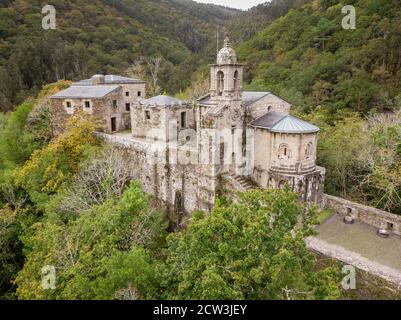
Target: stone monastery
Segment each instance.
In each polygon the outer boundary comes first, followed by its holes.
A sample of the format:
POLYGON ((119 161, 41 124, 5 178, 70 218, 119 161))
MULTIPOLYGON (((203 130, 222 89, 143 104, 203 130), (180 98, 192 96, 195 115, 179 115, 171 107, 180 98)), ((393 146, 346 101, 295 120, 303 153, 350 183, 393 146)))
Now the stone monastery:
POLYGON ((146 99, 146 85, 142 80, 110 75, 96 75, 89 79, 74 83, 67 89, 59 92, 50 98, 55 119, 54 126, 55 133, 61 133, 69 117, 79 110, 90 113, 102 122, 99 135, 113 144, 128 150, 130 163, 135 170, 134 177, 141 182, 144 190, 165 203, 174 213, 174 221, 179 225, 186 215, 197 209, 209 211, 213 208, 217 192, 223 183, 234 190, 245 191, 254 187, 266 188, 270 187, 281 188, 287 185, 299 195, 299 200, 308 203, 320 203, 323 193, 325 169, 316 165, 317 127, 290 115, 291 104, 268 92, 243 92, 243 75, 244 65, 237 62, 237 57, 227 37, 217 57, 217 63, 210 66, 211 85, 209 94, 192 103, 163 95, 146 99))

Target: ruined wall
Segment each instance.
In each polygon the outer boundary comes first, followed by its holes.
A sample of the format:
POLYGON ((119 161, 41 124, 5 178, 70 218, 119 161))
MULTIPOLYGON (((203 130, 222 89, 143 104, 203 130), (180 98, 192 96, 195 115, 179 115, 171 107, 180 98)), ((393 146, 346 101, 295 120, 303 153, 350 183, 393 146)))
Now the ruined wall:
POLYGON ((131 111, 131 124, 133 137, 144 139, 145 138, 150 138, 154 140, 165 141, 175 140, 180 137, 181 144, 186 142, 186 137, 189 135, 192 141, 195 135, 196 134, 185 134, 180 132, 190 129, 194 130, 196 126, 195 117, 195 111, 193 107, 143 106, 139 104, 135 104, 131 111), (170 137, 170 128, 174 123, 176 127, 175 137, 170 137), (181 113, 185 112, 185 117, 186 121, 185 126, 181 121, 181 113))
POLYGON ((108 133, 111 132, 111 118, 116 116, 117 131, 124 130, 126 129, 123 119, 123 115, 125 112, 124 106, 121 101, 122 91, 120 89, 111 93, 102 99, 51 99, 52 123, 54 134, 58 135, 64 132, 67 121, 76 113, 81 110, 94 116, 101 124, 101 130, 108 133), (90 102, 90 108, 85 108, 85 101, 90 102), (113 100, 117 100, 117 108, 113 107, 113 100), (71 102, 71 107, 67 108, 67 102, 71 102))
MULTIPOLYGON (((96 134, 117 148, 123 148, 128 153, 127 164, 133 171, 132 176, 140 182, 144 191, 163 202, 168 213, 170 222, 172 223, 173 228, 184 225, 190 220, 192 212, 196 210, 210 211, 213 207, 218 182, 216 178, 202 175, 202 165, 192 164, 185 163, 185 160, 175 162, 181 149, 169 149, 164 145, 147 143, 147 142, 99 133, 96 134), (171 161, 173 164, 167 164, 171 161)), ((197 157, 196 149, 191 151, 189 155, 186 149, 185 153, 190 157, 197 157)))
POLYGON ((391 227, 393 234, 401 236, 401 216, 360 204, 353 202, 340 198, 324 194, 322 204, 324 208, 329 208, 333 210, 338 214, 343 216, 350 215, 355 219, 372 226, 378 228, 387 228, 391 227))

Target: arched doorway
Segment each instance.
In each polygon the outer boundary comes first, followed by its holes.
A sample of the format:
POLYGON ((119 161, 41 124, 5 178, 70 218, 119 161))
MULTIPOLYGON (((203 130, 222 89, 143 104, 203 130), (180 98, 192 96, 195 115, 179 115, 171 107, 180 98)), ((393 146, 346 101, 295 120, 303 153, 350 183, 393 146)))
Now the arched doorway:
POLYGON ((279 190, 280 189, 284 189, 287 183, 287 181, 285 180, 281 180, 278 185, 279 190))
POLYGON ((174 206, 174 212, 173 221, 171 221, 174 229, 178 226, 180 225, 184 211, 183 204, 183 199, 181 191, 176 191, 175 195, 174 206))

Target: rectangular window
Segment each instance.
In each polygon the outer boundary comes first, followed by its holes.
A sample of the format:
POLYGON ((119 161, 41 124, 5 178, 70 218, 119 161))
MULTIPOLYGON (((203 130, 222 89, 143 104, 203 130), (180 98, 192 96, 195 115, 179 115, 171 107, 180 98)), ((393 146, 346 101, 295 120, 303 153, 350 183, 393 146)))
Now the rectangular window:
POLYGON ((71 102, 69 101, 66 102, 66 107, 69 108, 71 108, 71 102))
POLYGON ((130 95, 130 94, 127 90, 126 95, 128 98, 130 95))
POLYGON ((138 91, 137 95, 139 96, 137 97, 141 97, 142 93, 141 95, 141 91, 138 91))
POLYGON ((151 115, 149 110, 146 110, 145 113, 145 120, 150 120, 151 119, 151 115))
POLYGON ((186 126, 186 112, 182 112, 181 115, 181 128, 185 128, 186 126))
POLYGON ((130 103, 126 103, 125 107, 127 112, 131 111, 130 110, 130 103))
POLYGON ((116 109, 117 105, 117 100, 113 100, 112 104, 114 108, 115 107, 116 109))
POLYGON ((85 108, 90 108, 91 106, 90 107, 90 102, 89 101, 85 101, 85 108))

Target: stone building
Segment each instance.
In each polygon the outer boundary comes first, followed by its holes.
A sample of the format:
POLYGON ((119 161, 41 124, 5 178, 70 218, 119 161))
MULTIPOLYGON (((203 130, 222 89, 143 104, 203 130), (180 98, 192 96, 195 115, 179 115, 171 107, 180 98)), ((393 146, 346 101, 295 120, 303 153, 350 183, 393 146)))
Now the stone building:
POLYGON ((74 113, 74 108, 83 108, 103 121, 103 133, 98 134, 116 146, 127 150, 131 162, 136 171, 134 175, 142 184, 144 190, 165 203, 172 214, 170 218, 176 224, 181 224, 196 209, 211 211, 217 194, 223 183, 228 188, 244 191, 255 187, 266 188, 270 187, 281 188, 286 185, 299 194, 299 200, 309 203, 319 203, 322 197, 325 170, 316 166, 317 127, 290 115, 291 104, 268 92, 243 92, 244 65, 239 63, 227 37, 224 46, 218 54, 216 64, 210 65, 211 77, 210 93, 193 103, 183 101, 163 95, 144 99, 145 85, 143 81, 113 76, 95 76, 90 80, 81 81, 51 97, 56 116, 57 132, 63 129, 66 119, 74 113))
POLYGON ((146 94, 144 81, 120 76, 110 75, 95 75, 91 78, 74 83, 68 88, 59 92, 51 97, 51 103, 55 119, 53 129, 56 135, 62 132, 68 119, 78 110, 82 110, 95 116, 101 122, 102 131, 108 133, 122 131, 130 129, 131 124, 130 113, 133 103, 144 98, 146 94))

